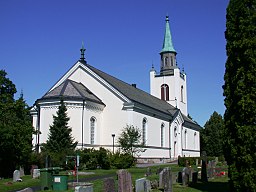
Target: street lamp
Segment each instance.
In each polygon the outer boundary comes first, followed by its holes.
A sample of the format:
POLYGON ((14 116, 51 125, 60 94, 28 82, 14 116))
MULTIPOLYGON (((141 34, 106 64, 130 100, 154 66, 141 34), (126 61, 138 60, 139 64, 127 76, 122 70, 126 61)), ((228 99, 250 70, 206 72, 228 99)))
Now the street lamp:
POLYGON ((114 142, 115 134, 112 134, 113 142, 113 154, 114 152, 114 142))

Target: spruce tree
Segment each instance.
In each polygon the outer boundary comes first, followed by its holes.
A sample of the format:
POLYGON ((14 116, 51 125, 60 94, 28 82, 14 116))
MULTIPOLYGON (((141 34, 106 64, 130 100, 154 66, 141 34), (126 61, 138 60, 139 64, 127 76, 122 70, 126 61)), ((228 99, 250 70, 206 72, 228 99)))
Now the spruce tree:
POLYGON ((225 126, 224 132, 225 136, 225 143, 224 147, 225 157, 229 166, 229 174, 231 187, 231 191, 256 191, 256 185, 255 181, 256 175, 256 97, 256 15, 256 0, 230 0, 229 4, 227 8, 225 37, 227 42, 226 47, 227 56, 225 76, 224 77, 225 83, 223 87, 224 91, 226 111, 224 116, 225 126))
POLYGON ((223 132, 224 122, 222 116, 215 111, 211 116, 209 120, 205 123, 204 128, 205 129, 201 129, 200 134, 200 147, 201 151, 206 151, 207 155, 210 156, 215 156, 220 157, 218 156, 223 156, 223 132))
POLYGON ((72 153, 74 150, 78 142, 74 142, 74 139, 71 134, 72 130, 68 125, 69 118, 67 115, 67 109, 64 103, 63 99, 61 99, 59 108, 56 115, 53 115, 53 123, 50 127, 47 143, 43 146, 43 151, 50 155, 52 160, 53 160, 53 164, 62 164, 65 159, 65 156, 72 153))

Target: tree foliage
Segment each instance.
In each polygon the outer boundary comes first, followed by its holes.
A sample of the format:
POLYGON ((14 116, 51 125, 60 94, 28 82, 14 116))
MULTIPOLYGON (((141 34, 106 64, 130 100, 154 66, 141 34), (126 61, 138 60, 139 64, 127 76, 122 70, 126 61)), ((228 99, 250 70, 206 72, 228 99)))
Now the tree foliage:
POLYGON ((218 157, 223 155, 223 136, 224 122, 222 116, 216 112, 214 112, 211 116, 209 120, 205 123, 204 128, 205 129, 201 129, 200 134, 200 145, 201 151, 206 151, 207 155, 210 156, 216 156, 218 157))
POLYGON ((126 153, 132 155, 134 158, 134 156, 138 156, 141 154, 139 153, 145 152, 144 145, 142 139, 142 135, 140 130, 136 127, 127 125, 122 131, 119 137, 118 138, 118 143, 123 153, 126 153))
POLYGON ((25 168, 29 166, 30 157, 32 152, 32 137, 33 129, 29 113, 29 109, 22 96, 22 94, 18 100, 13 99, 16 92, 15 86, 10 79, 6 77, 7 73, 0 69, 0 166, 0 177, 8 177, 12 176, 13 171, 21 166, 25 167, 25 168))
POLYGON ((59 108, 56 115, 53 115, 53 123, 50 127, 48 138, 46 142, 43 146, 43 151, 50 155, 53 161, 53 163, 57 164, 60 163, 65 160, 65 156, 68 154, 73 153, 75 148, 77 144, 72 136, 72 131, 71 127, 68 126, 69 117, 67 115, 67 109, 65 105, 63 100, 61 99, 59 108))
POLYGON ((256 147, 255 143, 256 139, 256 73, 256 0, 230 0, 227 10, 226 21, 226 30, 225 35, 227 42, 226 46, 227 56, 225 76, 224 77, 225 83, 223 87, 224 91, 226 111, 224 116, 225 126, 224 132, 225 136, 225 143, 224 147, 225 157, 229 166, 229 176, 231 180, 231 191, 256 191, 256 185, 255 181, 256 175, 256 147))

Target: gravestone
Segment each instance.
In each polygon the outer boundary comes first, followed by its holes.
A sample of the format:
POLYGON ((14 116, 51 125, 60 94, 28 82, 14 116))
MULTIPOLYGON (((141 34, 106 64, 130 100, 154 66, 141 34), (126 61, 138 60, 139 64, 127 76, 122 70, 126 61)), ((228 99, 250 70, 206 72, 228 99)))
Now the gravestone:
POLYGON ((32 178, 35 179, 40 177, 40 169, 33 169, 32 178))
POLYGON ((19 170, 20 172, 20 177, 21 177, 25 176, 24 172, 24 168, 22 167, 21 166, 19 170))
POLYGON ((202 153, 202 163, 201 178, 202 182, 207 182, 208 180, 207 175, 207 171, 206 167, 207 159, 206 153, 204 150, 202 153))
POLYGON ((196 166, 198 166, 198 159, 196 159, 196 166))
POLYGON ((140 178, 142 179, 137 179, 135 183, 135 191, 138 192, 147 192, 151 191, 151 186, 150 181, 145 178, 140 178))
POLYGON ((182 183, 182 172, 178 172, 178 177, 177 181, 178 183, 182 183))
POLYGON ((36 165, 32 165, 30 171, 31 176, 33 177, 33 171, 34 169, 38 169, 38 166, 36 165))
POLYGON ((113 178, 105 178, 103 181, 103 192, 114 192, 115 190, 115 182, 113 178))
POLYGON ((198 172, 193 172, 192 175, 192 182, 193 184, 197 183, 198 179, 198 172))
POLYGON ((123 169, 122 170, 118 170, 117 175, 118 173, 118 192, 130 192, 134 191, 132 189, 132 181, 131 174, 127 171, 123 169))
POLYGON ((13 182, 21 181, 20 180, 20 171, 19 170, 15 170, 13 173, 13 182))
POLYGON ((171 192, 173 191, 172 187, 173 189, 172 182, 172 173, 170 168, 168 167, 166 168, 164 168, 162 172, 159 175, 159 188, 161 188, 165 191, 163 192, 171 192))
POLYGON ((31 188, 27 188, 23 189, 15 192, 33 192, 33 189, 31 188))
POLYGON ((146 172, 145 176, 149 176, 152 175, 151 169, 148 167, 146 172))
POLYGON ((189 180, 189 168, 185 167, 184 169, 183 167, 182 174, 182 182, 183 186, 188 186, 189 180))
POLYGON ((75 188, 75 192, 93 192, 93 186, 76 186, 75 188))

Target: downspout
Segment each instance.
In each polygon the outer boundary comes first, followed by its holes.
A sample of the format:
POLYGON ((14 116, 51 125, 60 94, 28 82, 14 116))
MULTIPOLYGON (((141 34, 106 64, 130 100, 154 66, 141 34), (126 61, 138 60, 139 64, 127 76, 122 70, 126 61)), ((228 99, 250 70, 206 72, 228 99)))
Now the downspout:
POLYGON ((37 111, 37 141, 36 148, 36 152, 39 153, 39 145, 40 141, 39 143, 40 135, 40 105, 37 105, 38 110, 37 111))
POLYGON ((84 130, 84 110, 85 100, 83 100, 83 104, 82 113, 82 148, 83 150, 83 145, 84 145, 83 141, 84 137, 83 139, 84 132, 83 134, 84 130))
POLYGON ((171 161, 171 122, 169 122, 169 155, 171 161))

